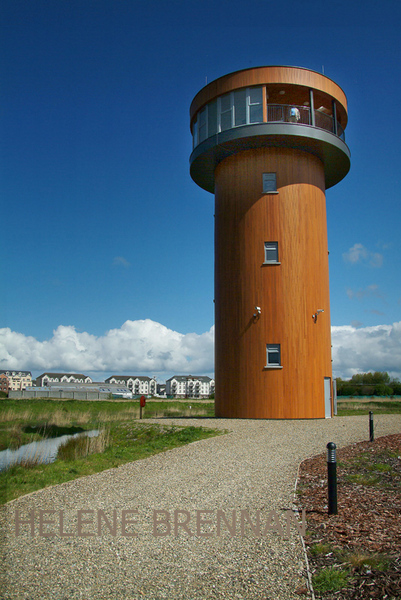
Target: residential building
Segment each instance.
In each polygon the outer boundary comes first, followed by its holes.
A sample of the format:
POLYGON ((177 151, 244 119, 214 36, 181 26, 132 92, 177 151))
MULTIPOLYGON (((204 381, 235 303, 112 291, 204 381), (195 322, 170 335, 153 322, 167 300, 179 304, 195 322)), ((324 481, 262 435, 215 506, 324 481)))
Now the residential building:
POLYGON ((165 383, 163 384, 157 384, 157 395, 160 397, 165 397, 166 395, 166 385, 165 383))
POLYGON ((54 373, 46 372, 36 378, 37 387, 46 387, 50 383, 92 383, 92 379, 90 377, 83 374, 69 373, 54 373))
POLYGON ((3 374, 5 373, 0 373, 0 391, 3 392, 8 393, 9 389, 9 383, 7 375, 3 374))
POLYGON ((215 381, 207 376, 194 376, 190 375, 186 376, 179 376, 175 375, 166 381, 166 395, 178 398, 208 398, 214 391, 215 381))
POLYGON ((131 391, 133 395, 145 395, 152 396, 156 394, 157 388, 157 383, 155 378, 144 376, 134 376, 132 375, 128 376, 116 375, 112 375, 104 381, 107 383, 112 383, 117 384, 124 385, 131 391))
POLYGON ((27 388, 32 386, 32 375, 30 371, 12 370, 0 370, 0 374, 6 376, 8 381, 8 390, 23 390, 27 388))

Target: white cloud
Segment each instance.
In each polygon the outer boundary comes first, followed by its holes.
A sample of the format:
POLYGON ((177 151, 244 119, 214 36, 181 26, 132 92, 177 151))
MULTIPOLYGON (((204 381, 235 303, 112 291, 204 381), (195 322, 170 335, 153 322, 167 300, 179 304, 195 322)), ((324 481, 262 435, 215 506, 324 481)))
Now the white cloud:
POLYGON ((332 351, 334 376, 348 378, 357 373, 372 371, 387 371, 393 377, 401 377, 401 321, 390 325, 382 325, 360 328, 349 326, 332 326, 332 351))
POLYGON ((370 251, 360 243, 355 243, 353 247, 348 250, 347 252, 342 255, 345 262, 348 262, 352 264, 363 263, 367 263, 373 267, 381 267, 383 263, 383 255, 379 253, 372 252, 370 251))
MULTIPOLYGON (((79 332, 72 326, 58 326, 50 339, 42 342, 7 328, 0 329, 0 369, 24 369, 34 371, 52 371, 81 372, 91 374, 101 373, 162 374, 208 374, 214 372, 214 327, 201 335, 194 333, 182 334, 151 320, 126 321, 120 328, 110 330, 103 336, 97 337, 85 332, 79 332)), ((401 377, 401 321, 392 325, 381 325, 363 328, 359 322, 351 326, 332 326, 333 362, 334 376, 349 378, 356 372, 379 371, 388 371, 392 377, 401 377)))
POLYGON ((361 301, 364 297, 372 297, 383 298, 383 294, 381 293, 378 284, 372 284, 363 289, 353 290, 348 287, 346 291, 348 298, 352 299, 356 298, 361 301))
POLYGON ((131 265, 130 264, 125 258, 121 256, 118 256, 114 258, 113 263, 114 266, 122 266, 127 268, 131 265))
POLYGON ((54 331, 51 339, 41 342, 32 337, 15 332, 8 328, 0 329, 0 368, 55 371, 86 372, 111 372, 120 373, 129 372, 138 374, 164 372, 189 373, 199 374, 213 372, 214 346, 214 327, 200 335, 193 333, 184 334, 171 330, 156 322, 147 320, 126 321, 121 328, 108 331, 103 337, 97 337, 85 332, 80 333, 72 326, 60 326, 54 331))

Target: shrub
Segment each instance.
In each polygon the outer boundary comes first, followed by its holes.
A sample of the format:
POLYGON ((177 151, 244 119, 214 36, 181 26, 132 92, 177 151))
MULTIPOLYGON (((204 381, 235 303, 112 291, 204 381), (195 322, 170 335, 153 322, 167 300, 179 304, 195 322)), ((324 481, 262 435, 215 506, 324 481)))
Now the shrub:
POLYGON ((327 568, 321 570, 317 575, 313 576, 313 586, 315 591, 320 592, 335 592, 340 590, 346 586, 349 579, 349 575, 345 571, 333 568, 327 568))
POLYGON ((380 396, 391 396, 393 393, 393 389, 387 385, 383 384, 377 384, 375 387, 375 395, 380 396))

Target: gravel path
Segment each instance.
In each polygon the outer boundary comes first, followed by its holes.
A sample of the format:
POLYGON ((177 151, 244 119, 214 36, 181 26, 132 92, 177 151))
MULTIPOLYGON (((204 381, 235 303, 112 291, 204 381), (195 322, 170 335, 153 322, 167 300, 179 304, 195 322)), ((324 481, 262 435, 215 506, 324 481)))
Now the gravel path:
MULTIPOLYGON (((60 600, 91 599, 202 600, 214 599, 279 600, 300 599, 295 590, 305 585, 305 565, 300 538, 295 526, 291 525, 289 536, 283 538, 287 510, 291 509, 298 466, 305 458, 325 451, 328 440, 342 446, 368 438, 368 417, 343 417, 330 420, 302 421, 268 421, 209 419, 173 419, 175 425, 200 425, 229 430, 229 434, 201 441, 94 475, 39 491, 11 502, 4 508, 2 516, 5 520, 5 581, 0 590, 0 598, 28 600, 45 599, 60 600), (34 536, 30 535, 30 524, 21 524, 18 537, 15 528, 16 510, 25 522, 33 513, 34 536), (40 534, 40 510, 58 512, 42 514, 44 520, 54 520, 53 524, 42 524, 42 533, 55 533, 47 538, 40 534), (166 510, 170 518, 170 533, 167 524, 158 524, 156 536, 153 530, 155 514, 159 520, 166 516, 166 510), (115 510, 117 531, 109 531, 102 518, 103 513, 112 522, 115 510), (245 518, 247 513, 255 528, 259 511, 261 536, 257 535, 245 518), (133 510, 137 513, 125 513, 126 524, 125 533, 137 535, 122 535, 123 510, 133 510), (174 532, 175 510, 177 522, 189 521, 174 532), (97 517, 102 523, 101 536, 97 532, 97 517), (277 531, 266 529, 266 524, 277 525, 277 531), (233 527, 233 510, 236 515, 235 537, 233 527), (63 525, 61 529, 59 511, 63 511, 63 525), (94 512, 78 513, 81 509, 94 512)), ((401 432, 401 415, 375 416, 375 436, 401 432)))

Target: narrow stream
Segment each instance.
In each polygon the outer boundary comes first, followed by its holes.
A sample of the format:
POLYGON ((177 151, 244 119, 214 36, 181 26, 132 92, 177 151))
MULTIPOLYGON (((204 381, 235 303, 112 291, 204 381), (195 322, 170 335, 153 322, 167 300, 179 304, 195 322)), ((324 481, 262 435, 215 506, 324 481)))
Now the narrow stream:
POLYGON ((22 446, 15 450, 6 449, 0 452, 0 472, 15 464, 19 464, 24 460, 34 460, 38 463, 52 463, 56 458, 59 446, 68 440, 82 435, 90 437, 95 437, 99 434, 99 430, 90 430, 90 431, 50 438, 40 441, 36 441, 22 446))

